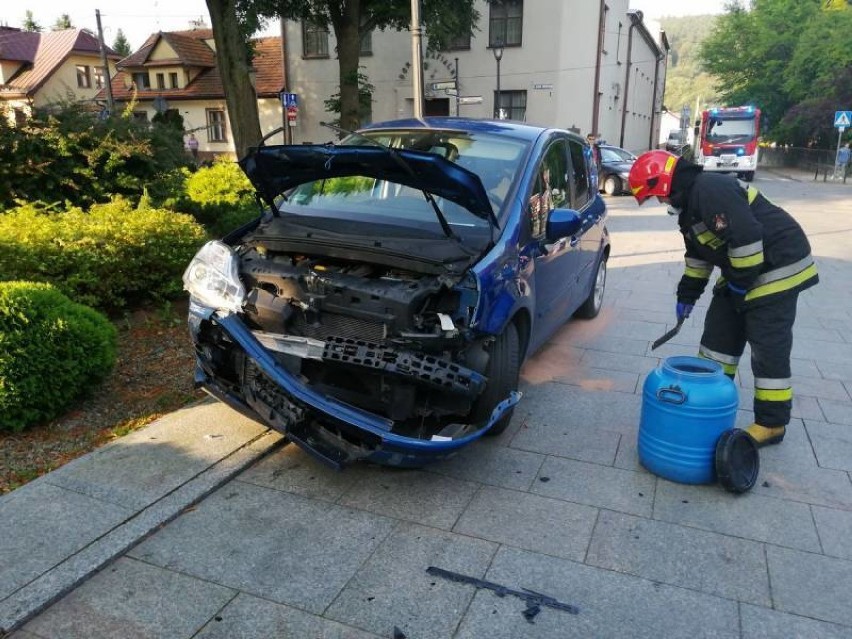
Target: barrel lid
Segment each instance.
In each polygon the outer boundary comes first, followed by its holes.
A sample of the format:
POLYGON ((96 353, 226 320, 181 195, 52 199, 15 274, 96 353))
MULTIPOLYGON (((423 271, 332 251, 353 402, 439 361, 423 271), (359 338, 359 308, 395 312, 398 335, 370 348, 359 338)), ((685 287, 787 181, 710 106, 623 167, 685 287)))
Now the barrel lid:
POLYGON ((718 481, 726 490, 736 493, 742 493, 748 491, 755 485, 759 472, 759 458, 758 447, 755 441, 744 429, 731 429, 722 433, 717 441, 715 453, 715 467, 718 481))

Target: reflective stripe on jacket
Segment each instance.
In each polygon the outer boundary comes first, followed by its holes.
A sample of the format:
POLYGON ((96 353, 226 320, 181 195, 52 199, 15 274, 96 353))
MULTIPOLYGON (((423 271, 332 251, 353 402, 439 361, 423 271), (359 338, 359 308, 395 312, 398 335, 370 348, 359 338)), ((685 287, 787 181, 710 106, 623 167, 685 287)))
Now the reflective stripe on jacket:
POLYGON ((701 173, 695 179, 679 221, 685 244, 685 269, 677 290, 679 301, 694 303, 705 289, 713 267, 720 267, 722 274, 715 286, 724 287, 728 282, 745 291, 745 303, 755 303, 772 295, 795 290, 802 290, 817 283, 818 277, 808 241, 799 224, 785 211, 771 202, 754 187, 725 174, 701 173))

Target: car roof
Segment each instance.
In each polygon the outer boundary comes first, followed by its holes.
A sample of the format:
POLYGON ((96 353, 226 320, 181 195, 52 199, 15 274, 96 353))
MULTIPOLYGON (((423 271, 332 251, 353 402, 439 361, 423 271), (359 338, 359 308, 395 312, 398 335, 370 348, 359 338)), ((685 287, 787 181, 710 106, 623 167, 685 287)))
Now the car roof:
POLYGON ((585 140, 569 131, 533 125, 517 121, 482 119, 440 116, 420 118, 412 118, 372 123, 361 128, 360 130, 403 129, 427 128, 449 130, 456 130, 474 133, 507 133, 513 137, 532 142, 539 138, 541 134, 550 131, 559 131, 585 144, 585 140))

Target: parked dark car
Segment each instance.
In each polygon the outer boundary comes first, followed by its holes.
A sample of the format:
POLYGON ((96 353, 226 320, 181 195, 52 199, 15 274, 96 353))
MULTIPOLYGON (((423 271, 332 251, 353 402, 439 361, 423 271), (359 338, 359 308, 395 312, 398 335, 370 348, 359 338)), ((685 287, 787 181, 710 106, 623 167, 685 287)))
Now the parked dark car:
POLYGON ((518 400, 520 364, 573 315, 590 319, 599 313, 604 293, 609 246, 605 205, 598 194, 589 145, 570 132, 514 123, 453 118, 430 118, 373 124, 335 145, 259 146, 240 162, 266 207, 259 219, 202 248, 185 271, 184 283, 191 296, 189 323, 197 354, 196 380, 208 392, 253 418, 272 427, 321 460, 338 467, 359 459, 397 466, 418 466, 450 455, 482 435, 502 433, 518 400))
POLYGON ((601 190, 608 195, 619 195, 628 192, 628 175, 636 156, 622 148, 608 145, 600 145, 601 165, 599 180, 601 190))

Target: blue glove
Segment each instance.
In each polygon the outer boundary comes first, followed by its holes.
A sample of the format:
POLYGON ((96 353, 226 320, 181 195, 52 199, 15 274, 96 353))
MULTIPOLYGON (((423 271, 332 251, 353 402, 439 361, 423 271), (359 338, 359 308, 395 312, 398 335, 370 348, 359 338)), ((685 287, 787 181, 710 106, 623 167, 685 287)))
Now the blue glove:
POLYGON ((677 302, 676 307, 676 315, 678 320, 685 319, 689 317, 695 305, 681 302, 677 302))
POLYGON ((731 293, 739 296, 743 296, 747 293, 746 289, 741 288, 737 286, 730 282, 728 282, 727 287, 731 293))

